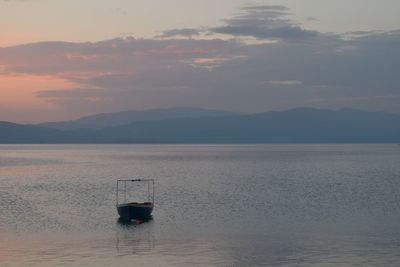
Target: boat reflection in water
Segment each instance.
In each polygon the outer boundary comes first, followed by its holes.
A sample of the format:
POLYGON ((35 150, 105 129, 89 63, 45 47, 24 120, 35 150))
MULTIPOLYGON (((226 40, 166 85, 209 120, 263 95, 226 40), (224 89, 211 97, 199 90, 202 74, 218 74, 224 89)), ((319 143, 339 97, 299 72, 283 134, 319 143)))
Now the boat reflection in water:
POLYGON ((154 179, 134 179, 132 180, 118 180, 117 182, 116 203, 116 207, 121 221, 132 222, 130 221, 139 222, 143 222, 147 221, 151 219, 151 215, 154 208, 154 179), (137 199, 141 197, 143 198, 143 192, 137 191, 140 186, 142 190, 144 185, 147 185, 147 200, 143 202, 137 201, 128 200, 133 198, 137 199), (132 195, 132 188, 133 186, 136 192, 132 195), (123 198, 123 200, 119 199, 123 198))
MULTIPOLYGON (((153 220, 151 216, 144 221, 136 219, 129 221, 119 218, 117 222, 116 235, 116 251, 118 256, 137 255, 146 255, 155 249, 155 241, 153 220)), ((128 262, 127 265, 132 264, 128 262)))

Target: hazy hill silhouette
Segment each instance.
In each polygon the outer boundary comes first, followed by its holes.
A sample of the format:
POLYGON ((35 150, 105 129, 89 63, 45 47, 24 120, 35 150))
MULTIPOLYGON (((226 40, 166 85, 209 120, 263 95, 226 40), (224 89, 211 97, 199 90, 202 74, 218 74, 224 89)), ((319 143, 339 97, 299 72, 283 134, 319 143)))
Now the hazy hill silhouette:
POLYGON ((64 130, 71 130, 87 128, 90 129, 98 129, 108 127, 130 124, 131 123, 140 121, 159 120, 178 118, 187 118, 210 117, 216 117, 232 115, 236 115, 236 113, 226 111, 183 107, 177 107, 175 108, 142 110, 134 110, 119 112, 98 114, 81 118, 77 120, 57 122, 50 122, 39 124, 39 126, 64 130))
POLYGON ((68 140, 67 134, 61 131, 54 129, 50 129, 42 127, 31 125, 24 125, 7 122, 0 122, 0 143, 5 144, 31 143, 34 144, 60 143, 69 141, 68 140))
POLYGON ((144 138, 162 143, 331 143, 364 142, 400 142, 400 116, 386 113, 360 111, 347 109, 336 111, 302 108, 280 112, 270 112, 247 115, 238 115, 218 118, 176 119, 157 121, 149 121, 139 122, 128 125, 103 129, 96 136, 101 140, 112 140, 112 142, 130 142, 144 138))
POLYGON ((201 143, 220 143, 224 144, 231 143, 371 143, 400 142, 400 115, 381 112, 370 112, 348 109, 336 110, 323 110, 308 108, 301 108, 280 112, 272 112, 244 115, 232 115, 221 117, 176 118, 170 119, 137 121, 129 124, 99 129, 85 129, 64 131, 31 125, 20 125, 8 123, 0 123, 0 143, 201 143))

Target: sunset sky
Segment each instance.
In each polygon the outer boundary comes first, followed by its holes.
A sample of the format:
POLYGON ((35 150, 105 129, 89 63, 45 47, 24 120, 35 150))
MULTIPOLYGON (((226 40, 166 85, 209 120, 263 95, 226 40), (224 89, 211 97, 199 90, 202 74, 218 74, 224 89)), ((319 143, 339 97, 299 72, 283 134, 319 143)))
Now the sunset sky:
POLYGON ((118 0, 0 0, 0 121, 31 123, 47 121, 75 119, 85 115, 126 110, 186 106, 246 112, 257 112, 288 109, 298 107, 339 108, 352 108, 400 113, 400 0, 338 0, 334 1, 298 0, 255 1, 233 0, 170 0, 166 1, 118 0))

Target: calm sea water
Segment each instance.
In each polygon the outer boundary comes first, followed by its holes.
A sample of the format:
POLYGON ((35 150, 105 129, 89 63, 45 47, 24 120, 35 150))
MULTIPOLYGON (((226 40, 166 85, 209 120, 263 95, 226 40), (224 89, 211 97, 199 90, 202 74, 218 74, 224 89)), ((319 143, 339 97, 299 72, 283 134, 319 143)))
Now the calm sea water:
POLYGON ((400 146, 396 144, 380 145, 137 145, 97 145, 89 146, 67 145, 0 145, 0 266, 189 266, 400 266, 400 146), (115 181, 122 178, 152 178, 156 180, 156 204, 153 221, 139 225, 126 225, 119 223, 115 205, 115 181))

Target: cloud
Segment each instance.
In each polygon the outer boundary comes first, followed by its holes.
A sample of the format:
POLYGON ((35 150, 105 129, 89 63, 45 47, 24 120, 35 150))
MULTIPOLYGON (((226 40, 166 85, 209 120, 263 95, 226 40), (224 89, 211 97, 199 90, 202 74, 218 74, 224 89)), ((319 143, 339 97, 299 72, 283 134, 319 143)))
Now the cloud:
POLYGON ((191 38, 191 37, 200 35, 200 34, 202 30, 193 28, 185 28, 183 29, 172 29, 164 31, 161 35, 157 36, 158 38, 162 38, 181 37, 187 37, 191 38))
MULTIPOLYGON (((340 107, 344 105, 367 109, 375 108, 371 103, 376 103, 375 109, 384 109, 389 98, 383 97, 398 94, 400 81, 397 71, 400 67, 400 32, 385 32, 347 39, 320 37, 314 38, 312 42, 261 44, 254 45, 227 40, 169 40, 122 38, 93 43, 65 43, 61 42, 39 43, 0 49, 0 63, 3 75, 52 75, 66 80, 77 85, 69 90, 40 91, 36 96, 64 106, 77 108, 78 103, 85 106, 85 110, 96 110, 100 107, 109 111, 123 109, 181 105, 223 108, 241 111, 259 111, 273 109, 282 109, 300 106, 340 107)), ((391 100, 390 111, 400 112, 400 105, 395 105, 391 100)))
POLYGON ((310 16, 306 18, 306 21, 319 21, 319 19, 311 16, 310 16))
POLYGON ((53 98, 57 99, 62 98, 90 98, 94 96, 99 96, 99 93, 105 92, 104 91, 96 89, 97 88, 71 88, 67 90, 51 90, 39 91, 37 94, 38 97, 47 98, 53 98))
POLYGON ((128 13, 125 9, 121 8, 111 8, 110 11, 112 13, 119 16, 128 16, 128 13))
POLYGON ((294 80, 281 80, 279 81, 267 81, 264 83, 269 84, 275 85, 290 86, 295 86, 302 85, 303 83, 302 81, 294 80))
POLYGON ((240 37, 253 37, 259 39, 295 40, 302 40, 312 38, 318 36, 319 32, 304 29, 287 18, 289 11, 285 6, 273 5, 258 5, 256 6, 247 6, 242 8, 240 13, 230 19, 225 20, 225 25, 217 27, 211 28, 210 31, 220 34, 227 34, 240 37))

